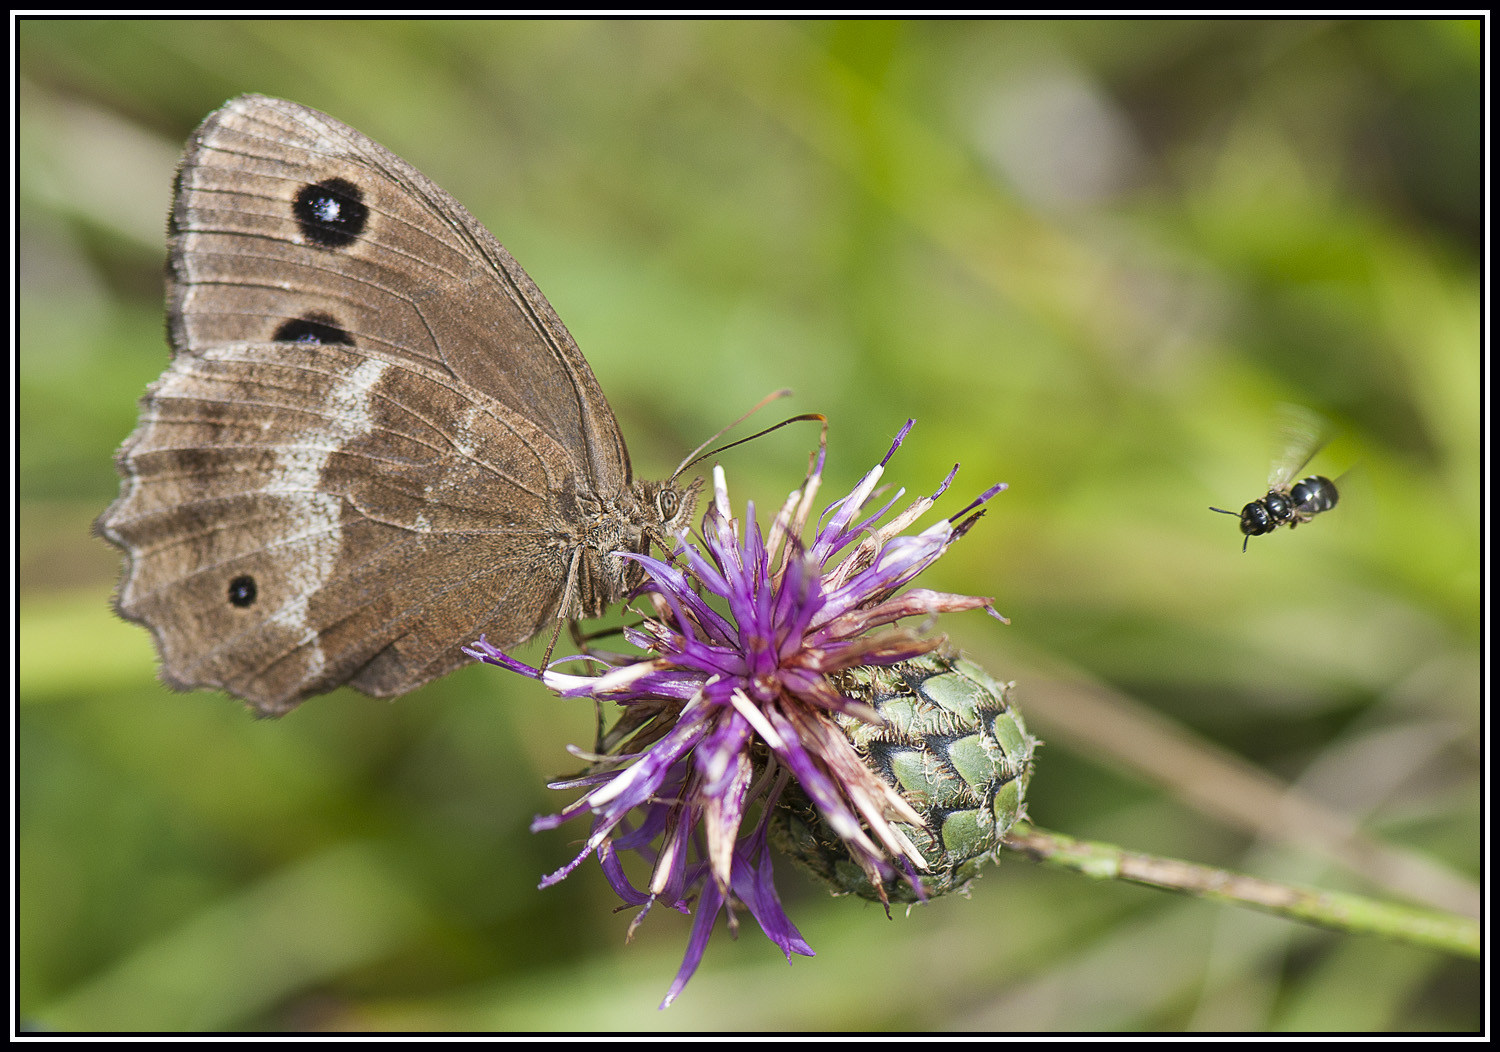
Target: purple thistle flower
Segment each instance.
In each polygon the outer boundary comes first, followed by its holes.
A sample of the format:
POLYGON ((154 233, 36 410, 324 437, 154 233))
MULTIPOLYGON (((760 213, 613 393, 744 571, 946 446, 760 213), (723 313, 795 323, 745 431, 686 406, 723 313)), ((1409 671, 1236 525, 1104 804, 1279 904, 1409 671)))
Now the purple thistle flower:
POLYGON ((593 813, 593 828, 580 854, 541 883, 551 886, 595 852, 608 880, 626 904, 642 906, 629 931, 658 903, 694 916, 688 950, 661 1008, 672 1002, 695 972, 721 911, 734 934, 742 906, 786 956, 814 954, 783 910, 773 883, 766 827, 781 792, 794 779, 884 900, 886 882, 913 877, 928 866, 919 850, 895 823, 923 828, 924 819, 866 764, 833 719, 837 713, 880 724, 873 708, 836 690, 829 676, 861 665, 893 665, 936 650, 945 640, 895 625, 902 618, 982 607, 1004 622, 988 599, 905 587, 983 514, 982 505, 1006 486, 994 485, 961 511, 915 535, 900 535, 950 486, 956 466, 931 497, 920 498, 882 525, 904 490, 871 513, 865 512, 887 463, 913 426, 908 420, 883 460, 846 496, 828 507, 810 545, 801 541, 819 487, 826 450, 822 443, 803 485, 791 493, 764 536, 749 503, 743 530, 732 514, 723 470, 715 466, 713 496, 696 543, 682 535, 671 563, 628 552, 647 572, 636 596, 649 596, 655 616, 623 632, 630 643, 655 656, 585 655, 606 668, 598 675, 571 675, 524 666, 479 640, 470 655, 537 679, 565 698, 587 696, 621 706, 621 715, 587 773, 552 787, 583 790, 579 799, 556 815, 537 817, 532 831, 551 829, 576 816, 593 813), (620 859, 632 851, 652 868, 644 889, 635 887, 620 859), (724 615, 708 603, 710 595, 728 610, 724 615))

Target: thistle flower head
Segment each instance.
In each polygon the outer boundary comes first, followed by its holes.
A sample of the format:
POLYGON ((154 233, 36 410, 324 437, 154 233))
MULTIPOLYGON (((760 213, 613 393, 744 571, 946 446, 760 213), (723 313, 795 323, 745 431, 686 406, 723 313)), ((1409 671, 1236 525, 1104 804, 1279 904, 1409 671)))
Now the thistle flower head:
POLYGON ((583 791, 564 811, 535 819, 532 830, 551 829, 578 815, 593 814, 592 831, 578 857, 542 881, 544 887, 561 880, 593 853, 624 903, 641 906, 630 930, 658 903, 694 916, 687 953, 661 1007, 673 1001, 697 968, 720 912, 734 933, 742 906, 785 954, 813 954, 782 908, 773 883, 767 833, 772 811, 790 782, 835 835, 883 902, 890 882, 905 880, 921 895, 916 876, 928 863, 900 826, 923 828, 925 819, 865 762, 838 723, 882 723, 875 708, 838 690, 845 670, 903 662, 935 650, 944 643, 897 622, 947 611, 983 608, 998 618, 989 599, 907 587, 983 514, 982 505, 1005 487, 994 485, 960 512, 915 534, 902 534, 950 486, 956 466, 932 496, 918 499, 883 522, 903 493, 871 510, 879 478, 913 424, 908 420, 886 455, 849 494, 826 508, 810 543, 803 540, 818 490, 826 450, 821 445, 803 484, 791 493, 763 534, 751 503, 742 522, 732 513, 724 473, 715 467, 713 497, 696 539, 683 534, 670 562, 628 552, 647 573, 636 595, 648 599, 653 612, 639 628, 626 628, 624 637, 647 655, 585 655, 604 668, 593 676, 528 668, 480 641, 469 652, 475 657, 537 678, 561 696, 586 696, 620 706, 621 715, 585 774, 554 786, 583 791), (651 872, 641 888, 627 875, 622 854, 644 857, 651 872))

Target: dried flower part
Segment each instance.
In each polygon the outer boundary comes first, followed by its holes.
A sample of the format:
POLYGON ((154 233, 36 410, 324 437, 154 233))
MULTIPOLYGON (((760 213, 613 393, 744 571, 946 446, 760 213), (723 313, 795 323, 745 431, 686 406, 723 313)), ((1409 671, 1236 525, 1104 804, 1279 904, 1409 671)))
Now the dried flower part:
MULTIPOLYGON (((885 882, 885 898, 908 903, 963 890, 998 850, 1002 838, 1015 822, 1025 817, 1025 793, 1038 740, 1028 734, 1020 713, 1009 697, 1013 684, 1000 684, 979 666, 947 648, 887 667, 863 666, 840 673, 840 692, 870 705, 885 721, 879 725, 841 714, 835 720, 867 767, 893 788, 924 819, 925 826, 895 824, 918 848, 927 864, 927 871, 913 874, 923 893, 904 881, 885 882)), ((772 843, 839 894, 853 894, 880 902, 881 890, 849 853, 846 841, 831 830, 807 798, 793 787, 781 799, 771 823, 772 843)))

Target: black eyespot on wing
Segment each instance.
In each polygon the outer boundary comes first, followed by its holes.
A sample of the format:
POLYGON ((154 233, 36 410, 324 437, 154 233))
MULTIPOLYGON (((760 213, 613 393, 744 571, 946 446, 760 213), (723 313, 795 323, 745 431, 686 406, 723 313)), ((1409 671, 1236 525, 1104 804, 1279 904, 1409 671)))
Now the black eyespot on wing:
POLYGON ((228 589, 228 597, 231 604, 238 608, 247 608, 254 604, 257 597, 257 588, 254 578, 248 575, 243 575, 233 579, 230 583, 228 589))
POLYGON ((275 331, 274 340, 281 342, 292 342, 313 345, 339 345, 353 347, 356 341, 330 316, 319 312, 283 322, 275 331))
POLYGON ((318 247, 343 248, 354 242, 364 232, 370 211, 363 201, 363 193, 352 182, 335 176, 317 183, 304 185, 298 192, 293 204, 293 213, 305 241, 318 247))

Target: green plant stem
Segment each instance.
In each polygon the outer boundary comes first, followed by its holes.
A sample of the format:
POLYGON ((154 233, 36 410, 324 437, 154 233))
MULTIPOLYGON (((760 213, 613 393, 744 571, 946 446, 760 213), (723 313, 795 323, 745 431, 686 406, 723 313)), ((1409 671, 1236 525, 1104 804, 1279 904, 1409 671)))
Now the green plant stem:
POLYGON ((1097 880, 1123 880, 1246 907, 1344 932, 1376 935, 1471 958, 1480 957, 1480 930, 1478 922, 1466 917, 1370 899, 1359 895, 1304 888, 1271 882, 1217 868, 1122 849, 1114 845, 1082 840, 1039 829, 1024 822, 1016 824, 1004 839, 1004 847, 1037 861, 1066 868, 1097 880))

